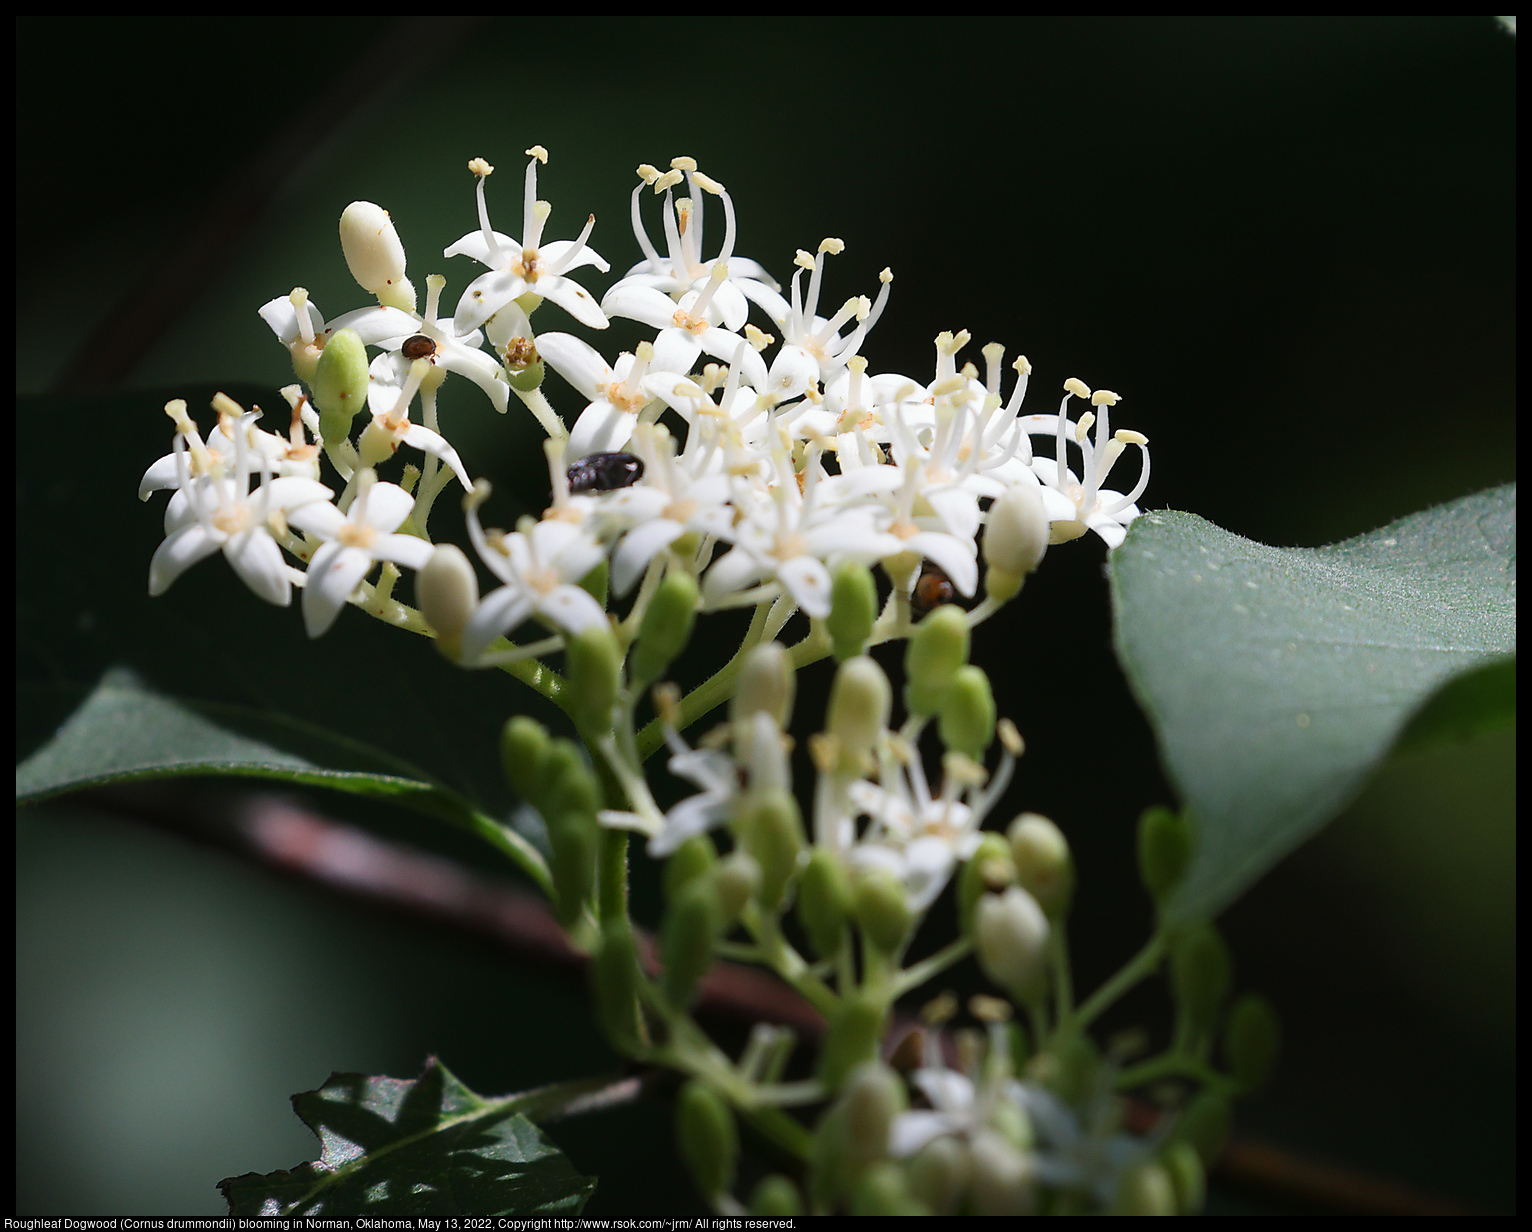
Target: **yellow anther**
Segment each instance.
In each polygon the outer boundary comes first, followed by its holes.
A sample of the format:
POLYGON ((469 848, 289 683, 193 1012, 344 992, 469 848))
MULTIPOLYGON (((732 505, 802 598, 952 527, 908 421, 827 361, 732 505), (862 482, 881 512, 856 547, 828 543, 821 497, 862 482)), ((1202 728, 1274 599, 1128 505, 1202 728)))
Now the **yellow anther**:
POLYGON ((805 250, 800 249, 796 251, 794 259, 794 264, 800 267, 811 271, 815 268, 814 261, 814 257, 805 250))
POLYGON ((468 163, 468 168, 473 175, 482 178, 488 177, 494 170, 493 166, 481 157, 474 157, 468 163))
POLYGON ((864 320, 871 312, 871 304, 866 296, 854 296, 847 300, 842 308, 851 308, 858 321, 864 320))
POLYGON ((1068 378, 1064 384, 1064 389, 1073 396, 1090 399, 1091 390, 1085 383, 1077 378, 1068 378))
POLYGON ((998 365, 1003 358, 1004 346, 997 342, 992 342, 981 348, 981 353, 988 363, 998 365))
POLYGON ((920 1009, 919 1016, 922 1022, 929 1026, 940 1026, 955 1016, 959 1007, 958 998, 954 992, 947 990, 920 1009))
POLYGON ((1020 355, 1012 364, 1013 369, 1020 374, 1030 374, 1032 367, 1029 361, 1025 355, 1020 355))
POLYGON ((221 416, 229 416, 237 418, 245 413, 244 409, 227 395, 221 392, 217 392, 211 401, 211 407, 221 416))
POLYGON ((881 283, 888 284, 893 280, 893 275, 890 267, 886 267, 879 273, 879 279, 881 283))
POLYGON ((657 168, 649 164, 640 164, 635 172, 646 185, 651 185, 659 178, 661 174, 657 168))
POLYGON ((528 156, 534 158, 545 165, 548 163, 548 154, 545 148, 540 145, 534 145, 523 152, 528 156))
POLYGON ((1012 1006, 1006 1001, 999 998, 976 993, 969 1001, 969 1010, 973 1017, 983 1022, 1002 1023, 1009 1021, 1013 1015, 1012 1006))
POLYGON ((704 173, 694 170, 692 176, 693 182, 705 191, 714 195, 722 195, 725 191, 724 186, 704 173))
POLYGON ((1092 412, 1086 412, 1081 418, 1076 426, 1075 436, 1077 443, 1083 444, 1087 438, 1090 427, 1095 423, 1096 418, 1092 412))
POLYGON ((744 329, 745 336, 748 343, 759 353, 775 342, 775 337, 747 322, 744 329))
POLYGON ((697 161, 693 158, 689 156, 677 156, 672 159, 670 163, 671 168, 685 172, 695 172, 697 168, 697 161))
POLYGON ((653 190, 657 194, 661 193, 680 184, 684 181, 684 174, 680 171, 674 169, 659 176, 652 183, 653 190))
POLYGON ((1014 757, 1020 756, 1024 750, 1024 742, 1013 721, 1008 718, 1001 718, 997 725, 997 734, 1004 749, 1014 757))
POLYGON ((1147 445, 1147 437, 1137 431, 1122 429, 1114 433, 1113 439, 1126 445, 1147 445))
POLYGON ((937 397, 945 397, 965 389, 966 379, 963 374, 956 374, 951 377, 945 379, 933 387, 933 395, 937 397))
POLYGON ((1113 391, 1101 389, 1094 392, 1091 396, 1091 403, 1096 406, 1103 405, 1112 406, 1122 399, 1113 391))
POLYGON ((853 374, 859 376, 865 373, 868 363, 867 359, 860 355, 854 355, 847 363, 847 367, 853 374))
POLYGON ((844 250, 845 246, 844 242, 840 239, 832 237, 827 237, 821 241, 818 251, 822 253, 839 254, 844 250))

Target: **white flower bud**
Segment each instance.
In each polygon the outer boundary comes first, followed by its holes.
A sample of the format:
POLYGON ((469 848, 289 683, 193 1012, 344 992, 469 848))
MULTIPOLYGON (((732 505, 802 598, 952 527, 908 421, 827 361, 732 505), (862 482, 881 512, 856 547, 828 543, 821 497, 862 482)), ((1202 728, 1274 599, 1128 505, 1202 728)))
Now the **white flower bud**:
POLYGON ((832 689, 827 711, 827 729, 836 741, 843 757, 860 761, 872 753, 888 722, 891 706, 891 686, 881 667, 869 656, 861 655, 846 660, 839 668, 832 689))
POLYGON ((340 236, 346 261, 351 273, 364 290, 376 295, 386 304, 412 310, 414 306, 413 287, 408 290, 409 304, 399 302, 401 289, 410 287, 405 276, 406 256, 402 243, 386 210, 370 202, 358 201, 347 206, 340 219, 340 236))
POLYGON ((1031 1213, 1034 1204, 1032 1168, 1027 1157, 1003 1137, 989 1130, 980 1130, 973 1138, 970 1146, 972 1165, 971 1195, 974 1212, 980 1215, 1018 1215, 1031 1213))
POLYGON ((1030 893, 1018 886, 1011 886, 999 895, 982 895, 975 907, 974 934, 979 964, 996 984, 1024 1001, 1037 991, 1044 973, 1049 926, 1046 915, 1030 893))
POLYGON ((1044 556, 1049 540, 1049 523, 1038 484, 1024 481, 1010 486, 991 506, 983 544, 985 559, 989 567, 1022 578, 1036 569, 1044 556))
POLYGON ((417 572, 415 584, 417 604, 424 618, 437 635, 439 648, 450 657, 456 657, 463 629, 478 603, 479 596, 477 579, 471 563, 461 549, 452 544, 443 544, 436 547, 426 564, 417 572))
POLYGON ((731 717, 736 721, 747 720, 759 710, 768 713, 779 727, 785 727, 790 719, 795 685, 795 673, 786 648, 776 641, 763 643, 752 649, 743 666, 731 709, 731 717))

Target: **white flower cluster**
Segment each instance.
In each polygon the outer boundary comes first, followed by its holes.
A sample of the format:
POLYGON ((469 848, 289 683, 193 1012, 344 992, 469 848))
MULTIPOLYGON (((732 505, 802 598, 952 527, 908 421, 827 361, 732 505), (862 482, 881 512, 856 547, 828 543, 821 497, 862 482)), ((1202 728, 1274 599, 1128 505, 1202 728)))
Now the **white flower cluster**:
POLYGON ((992 540, 1037 539, 1038 549, 1094 531, 1113 547, 1122 541, 1150 472, 1145 437, 1108 426, 1116 394, 1069 380, 1057 414, 1021 414, 1030 366, 1020 357, 1009 396, 1002 392, 1002 347, 983 347, 984 373, 958 359, 968 334, 941 334, 931 377, 871 372, 859 352, 888 300, 893 275, 885 269, 875 301, 858 295, 833 308, 823 303, 827 259, 844 248, 835 238, 798 255, 787 296, 758 263, 734 255, 737 224, 730 195, 686 157, 664 172, 644 165, 632 198, 633 232, 644 257, 598 301, 573 275, 609 266, 589 245, 593 215, 574 240, 543 242, 550 206, 537 198, 537 171, 547 152, 534 146, 526 169, 520 239, 492 229, 485 192, 492 166, 474 159, 479 226, 445 250, 488 267, 464 291, 449 322, 439 316, 444 278, 430 275, 422 314, 394 225, 381 207, 355 202, 341 218, 342 245, 353 276, 379 303, 326 321, 302 288, 268 302, 259 313, 290 353, 301 383, 284 391, 294 416, 288 438, 268 434, 225 398, 215 436, 205 444, 179 403, 174 451, 147 471, 140 492, 173 487, 164 543, 151 566, 151 593, 160 593, 194 561, 221 548, 257 595, 282 605, 300 584, 308 633, 325 633, 344 604, 378 596, 361 584, 378 561, 420 569, 432 555, 427 520, 431 503, 453 477, 474 492, 466 468, 437 425, 435 394, 450 372, 471 379, 503 413, 515 394, 548 431, 553 506, 511 533, 485 532, 478 519, 486 484, 467 502, 473 548, 503 586, 480 600, 470 570, 457 574, 465 595, 438 608, 462 613, 462 627, 435 630, 466 665, 498 661, 492 644, 533 616, 565 635, 606 619, 577 583, 606 558, 614 591, 624 596, 671 561, 699 578, 704 609, 784 601, 783 612, 829 615, 832 571, 843 561, 882 565, 903 594, 916 584, 922 560, 942 571, 958 593, 973 597, 979 584, 977 534, 1000 508, 1013 525, 992 540), (564 332, 534 333, 529 319, 546 299, 592 330, 624 317, 654 329, 655 337, 610 362, 590 344, 564 332), (366 366, 366 389, 325 390, 345 369, 326 353, 343 334, 376 352, 366 366), (540 388, 550 366, 587 401, 567 431, 540 388), (1115 463, 1130 444, 1142 453, 1138 481, 1125 493, 1106 487, 1115 463), (374 477, 402 444, 424 456, 396 486, 374 477), (702 225, 708 196, 722 206, 724 237, 715 255, 705 256, 702 225), (641 216, 645 190, 662 196, 663 248, 652 243, 641 216), (340 495, 318 482, 321 446, 342 480, 340 495), (1091 408, 1070 417, 1075 397, 1091 408))

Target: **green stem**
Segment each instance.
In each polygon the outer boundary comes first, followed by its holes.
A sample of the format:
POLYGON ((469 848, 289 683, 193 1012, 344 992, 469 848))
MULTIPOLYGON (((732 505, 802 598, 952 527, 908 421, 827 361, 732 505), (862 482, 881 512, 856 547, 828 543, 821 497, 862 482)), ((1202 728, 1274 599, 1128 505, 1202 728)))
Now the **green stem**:
POLYGON ((897 978, 894 985, 894 995, 896 999, 920 986, 968 955, 972 949, 972 941, 965 937, 960 937, 934 954, 904 970, 897 978))
POLYGON ((1163 1055, 1122 1070, 1116 1075, 1115 1084, 1118 1090, 1126 1090, 1165 1078, 1176 1077, 1191 1078, 1212 1086, 1225 1086, 1233 1089, 1229 1079, 1204 1061, 1172 1050, 1163 1055))
POLYGON ((1142 949, 1117 972, 1098 988, 1076 1011, 1072 1025, 1076 1030, 1084 1030, 1132 986, 1153 974, 1162 960, 1165 948, 1165 935, 1157 932, 1142 949))
POLYGON ((474 809, 469 815, 473 830, 499 851, 506 855, 534 880, 545 895, 551 899, 553 892, 550 870, 542 854, 515 830, 474 809))

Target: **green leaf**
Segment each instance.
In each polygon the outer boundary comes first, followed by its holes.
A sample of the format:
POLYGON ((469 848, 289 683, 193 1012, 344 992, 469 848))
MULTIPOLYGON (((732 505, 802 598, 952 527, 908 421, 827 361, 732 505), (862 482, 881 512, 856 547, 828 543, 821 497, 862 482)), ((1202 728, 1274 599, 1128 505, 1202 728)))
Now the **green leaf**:
POLYGON ((382 799, 474 832, 514 861, 547 892, 550 884, 546 858, 526 836, 474 808, 470 802, 413 767, 374 748, 281 715, 237 706, 174 699, 150 691, 129 670, 115 669, 104 676, 98 686, 49 741, 17 768, 17 803, 32 803, 72 790, 140 780, 203 775, 257 777, 382 799))
POLYGON ((523 1113, 537 1110, 541 1092, 487 1099, 472 1092, 433 1057, 418 1080, 335 1073, 320 1089, 295 1095, 292 1102, 297 1115, 321 1140, 320 1160, 265 1175, 250 1173, 219 1182, 231 1216, 296 1215, 311 1217, 422 1216, 575 1216, 582 1210, 596 1183, 582 1176, 523 1113))
POLYGON ((1402 739, 1410 745, 1514 721, 1516 486, 1507 485, 1402 519, 1378 531, 1319 549, 1277 549, 1241 538, 1188 513, 1166 512, 1141 516, 1110 560, 1118 657, 1157 735, 1166 771, 1198 824, 1198 846, 1185 880, 1165 906, 1168 920, 1213 916, 1282 857, 1340 812, 1402 739))

